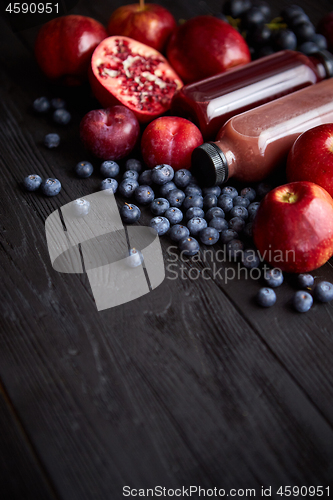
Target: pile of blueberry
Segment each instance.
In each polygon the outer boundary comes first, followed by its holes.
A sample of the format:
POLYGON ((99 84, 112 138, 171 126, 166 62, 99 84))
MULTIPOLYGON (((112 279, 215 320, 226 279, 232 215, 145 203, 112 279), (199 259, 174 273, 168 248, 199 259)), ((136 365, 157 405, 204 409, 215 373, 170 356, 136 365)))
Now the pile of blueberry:
MULTIPOLYGON (((333 284, 326 281, 322 281, 314 285, 314 277, 310 274, 299 274, 297 277, 297 285, 299 290, 295 292, 292 298, 292 304, 295 310, 302 313, 309 311, 313 304, 314 300, 321 303, 325 303, 333 300, 333 284)), ((282 284, 284 279, 282 271, 276 268, 268 271, 264 276, 267 286, 260 289, 257 294, 256 299, 258 304, 263 307, 271 307, 276 303, 277 297, 274 289, 278 287, 282 284)))
MULTIPOLYGON (((51 113, 52 120, 55 124, 63 126, 67 125, 71 120, 71 116, 70 112, 66 108, 66 102, 61 98, 55 98, 49 99, 45 95, 34 100, 32 107, 34 112, 40 114, 46 115, 51 113)), ((50 133, 45 136, 44 140, 44 144, 48 149, 54 148, 59 146, 60 142, 60 138, 59 134, 55 133, 50 133)))
POLYGON ((23 186, 26 190, 31 192, 39 190, 46 196, 55 196, 60 193, 61 189, 61 184, 59 180, 54 178, 48 178, 44 180, 37 174, 31 174, 24 178, 23 182, 23 186))
POLYGON ((271 10, 269 4, 263 0, 227 0, 222 7, 222 16, 242 33, 248 43, 253 59, 268 55, 281 50, 297 50, 307 55, 310 55, 323 49, 327 49, 327 43, 324 36, 316 33, 315 27, 301 6, 295 5, 290 5, 280 11, 280 17, 271 20, 271 10))

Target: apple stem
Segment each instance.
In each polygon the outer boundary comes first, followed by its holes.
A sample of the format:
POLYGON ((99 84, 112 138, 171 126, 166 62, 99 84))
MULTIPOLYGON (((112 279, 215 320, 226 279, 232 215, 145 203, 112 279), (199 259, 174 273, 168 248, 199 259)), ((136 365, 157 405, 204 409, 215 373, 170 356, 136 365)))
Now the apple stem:
POLYGON ((140 10, 143 10, 145 6, 145 4, 144 0, 140 0, 139 2, 140 8, 140 10))

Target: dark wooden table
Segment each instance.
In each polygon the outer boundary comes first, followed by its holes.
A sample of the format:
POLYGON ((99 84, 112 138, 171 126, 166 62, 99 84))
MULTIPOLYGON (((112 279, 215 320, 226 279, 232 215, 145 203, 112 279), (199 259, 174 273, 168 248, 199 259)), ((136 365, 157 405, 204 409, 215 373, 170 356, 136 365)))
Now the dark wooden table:
MULTIPOLYGON (((315 305, 309 313, 302 315, 293 311, 289 301, 295 289, 291 277, 279 288, 277 305, 267 310, 259 309, 252 300, 260 285, 257 280, 233 279, 228 282, 218 277, 190 279, 191 269, 203 270, 203 262, 185 262, 184 280, 167 271, 165 281, 154 291, 131 302, 100 312, 96 309, 87 276, 83 274, 60 274, 53 269, 48 255, 44 225, 46 218, 60 206, 97 189, 100 180, 97 174, 82 182, 73 175, 73 165, 86 157, 78 136, 78 125, 85 112, 98 106, 86 88, 74 91, 52 87, 42 77, 33 58, 33 44, 38 28, 13 33, 6 21, 1 18, 0 31, 1 84, 0 89, 1 237, 0 358, 0 500, 110 500, 123 498, 123 487, 144 488, 164 487, 168 489, 195 486, 207 489, 213 488, 236 489, 235 498, 243 498, 245 488, 255 488, 257 496, 261 496, 261 487, 272 488, 272 498, 284 498, 276 494, 279 486, 333 486, 333 305, 315 305), (31 110, 32 100, 44 94, 68 99, 73 118, 71 125, 61 133, 63 144, 56 150, 46 150, 42 144, 45 133, 58 130, 48 119, 35 116, 31 110), (50 198, 24 192, 19 185, 24 176, 36 171, 45 177, 54 176, 61 180, 63 188, 59 196, 50 198)), ((221 1, 163 0, 163 4, 179 19, 220 11, 221 1)), ((82 0, 73 12, 91 16, 106 24, 111 11, 122 2, 82 0)), ((331 0, 302 0, 301 4, 315 24, 332 7, 331 0)), ((332 264, 328 263, 314 273, 317 279, 333 279, 332 264)), ((166 268, 170 264, 169 239, 161 238, 166 268)), ((290 1, 271 0, 274 16, 290 1)), ((146 213, 141 221, 146 225, 149 217, 146 213)))

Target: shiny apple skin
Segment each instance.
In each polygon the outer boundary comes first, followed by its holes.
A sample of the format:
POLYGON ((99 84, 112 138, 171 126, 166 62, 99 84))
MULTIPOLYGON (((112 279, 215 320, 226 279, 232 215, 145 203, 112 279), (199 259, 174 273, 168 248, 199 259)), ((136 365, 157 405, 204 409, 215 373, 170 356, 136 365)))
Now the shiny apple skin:
POLYGON ((110 36, 115 35, 127 36, 141 42, 154 48, 160 52, 164 51, 167 42, 172 32, 176 27, 176 22, 174 17, 168 10, 161 6, 156 4, 145 4, 143 8, 137 3, 122 6, 116 9, 111 16, 108 22, 107 30, 110 36))
POLYGON ((333 254, 333 201, 330 195, 321 187, 311 182, 301 181, 286 184, 278 187, 269 192, 262 201, 253 223, 253 236, 254 242, 262 257, 273 266, 277 267, 286 272, 297 273, 309 272, 322 266, 333 254))
POLYGON ((140 132, 139 122, 133 112, 124 106, 117 105, 106 109, 92 110, 86 114, 81 121, 80 126, 80 134, 81 140, 86 149, 99 158, 105 160, 118 160, 128 156, 137 144, 140 132))
POLYGON ((42 26, 37 36, 35 44, 35 55, 39 66, 48 79, 66 85, 72 86, 79 85, 87 79, 91 56, 94 50, 101 41, 108 36, 105 28, 97 21, 91 18, 80 15, 69 15, 54 19, 42 26))
POLYGON ((157 165, 162 164, 167 164, 172 166, 174 170, 187 169, 191 168, 191 155, 193 150, 203 143, 203 137, 198 127, 188 120, 183 118, 171 116, 164 116, 156 119, 149 124, 143 133, 141 141, 141 152, 144 160, 148 167, 153 168, 157 165))
POLYGON ((317 28, 317 32, 325 36, 325 37, 327 41, 328 48, 332 53, 333 51, 333 11, 324 16, 320 21, 317 28))
POLYGON ((225 71, 235 66, 246 64, 251 60, 249 49, 244 39, 238 31, 226 22, 212 16, 196 16, 178 27, 172 34, 168 44, 166 53, 168 60, 182 80, 186 83, 193 82, 225 71))
POLYGON ((301 181, 308 181, 316 183, 322 187, 333 197, 333 123, 328 124, 323 124, 306 131, 297 138, 292 147, 287 160, 287 178, 288 182, 301 181))

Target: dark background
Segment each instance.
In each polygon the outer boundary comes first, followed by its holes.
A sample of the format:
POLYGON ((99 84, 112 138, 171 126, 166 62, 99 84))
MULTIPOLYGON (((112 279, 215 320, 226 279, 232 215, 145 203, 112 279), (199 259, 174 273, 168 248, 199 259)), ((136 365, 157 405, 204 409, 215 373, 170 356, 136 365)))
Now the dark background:
MULTIPOLYGON (((333 371, 332 304, 314 306, 309 313, 302 315, 293 311, 289 301, 296 287, 290 276, 277 292, 278 303, 268 311, 258 308, 252 299, 262 283, 241 279, 225 283, 220 279, 170 279, 170 274, 156 290, 132 302, 97 313, 86 275, 59 274, 52 269, 46 245, 44 225, 46 218, 61 205, 97 190, 100 180, 97 173, 87 180, 78 180, 73 174, 74 164, 87 157, 79 141, 78 125, 85 112, 99 106, 86 87, 74 91, 54 87, 44 80, 34 60, 33 44, 39 27, 14 32, 6 19, 0 19, 0 209, 1 213, 0 380, 0 500, 92 500, 121 499, 123 486, 145 488, 160 485, 169 488, 196 485, 206 488, 256 488, 259 497, 260 487, 296 485, 333 486, 333 371), (57 151, 46 150, 42 144, 45 133, 59 130, 49 119, 35 116, 30 109, 33 100, 42 95, 66 97, 73 118, 69 127, 59 132, 63 141, 57 151), (50 198, 24 192, 19 183, 31 172, 59 178, 64 186, 59 196, 50 198)), ((177 20, 220 11, 221 1, 166 0, 160 3, 171 10, 177 20)), ((106 24, 111 13, 121 2, 82 0, 72 12, 91 16, 106 24)), ((300 3, 315 24, 332 8, 331 0, 307 0, 300 3)), ((330 262, 314 273, 317 279, 333 280, 332 266, 330 262)), ((270 0, 274 17, 290 1, 270 0)), ((166 266, 170 242, 167 237, 161 239, 166 266)), ((204 263, 185 263, 187 274, 193 267, 202 270, 204 263)), ((146 212, 141 223, 148 224, 146 212)))

